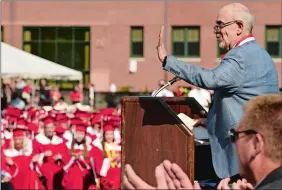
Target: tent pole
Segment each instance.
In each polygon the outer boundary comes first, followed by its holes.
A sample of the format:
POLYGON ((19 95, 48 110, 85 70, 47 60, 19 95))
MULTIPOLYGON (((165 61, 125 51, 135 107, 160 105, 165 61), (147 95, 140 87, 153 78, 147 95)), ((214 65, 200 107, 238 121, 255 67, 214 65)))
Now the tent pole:
POLYGON ((33 103, 34 98, 36 93, 37 85, 37 81, 39 80, 35 79, 33 80, 31 81, 33 81, 32 94, 31 100, 32 102, 30 103, 33 103))

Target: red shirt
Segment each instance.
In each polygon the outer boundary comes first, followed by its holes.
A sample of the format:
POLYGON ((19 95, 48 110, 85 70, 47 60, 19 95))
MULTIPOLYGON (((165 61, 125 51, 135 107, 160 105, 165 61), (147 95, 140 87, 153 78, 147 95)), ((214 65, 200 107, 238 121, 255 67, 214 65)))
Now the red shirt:
POLYGON ((78 91, 71 91, 69 97, 72 102, 80 102, 82 99, 82 93, 78 91))

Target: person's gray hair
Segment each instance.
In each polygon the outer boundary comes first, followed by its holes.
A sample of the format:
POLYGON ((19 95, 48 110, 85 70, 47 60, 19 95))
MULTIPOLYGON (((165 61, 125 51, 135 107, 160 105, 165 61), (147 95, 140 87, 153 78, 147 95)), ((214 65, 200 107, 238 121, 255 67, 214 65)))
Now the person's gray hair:
POLYGON ((246 6, 240 3, 233 3, 225 6, 224 8, 227 8, 230 12, 232 14, 233 20, 241 20, 244 24, 244 31, 248 33, 252 33, 253 28, 254 24, 254 18, 250 11, 249 10, 246 6))
POLYGON ((232 11, 234 21, 235 20, 239 20, 243 21, 244 25, 244 28, 245 32, 252 33, 253 28, 254 24, 254 16, 248 11, 250 10, 243 10, 245 9, 237 10, 236 9, 232 11))

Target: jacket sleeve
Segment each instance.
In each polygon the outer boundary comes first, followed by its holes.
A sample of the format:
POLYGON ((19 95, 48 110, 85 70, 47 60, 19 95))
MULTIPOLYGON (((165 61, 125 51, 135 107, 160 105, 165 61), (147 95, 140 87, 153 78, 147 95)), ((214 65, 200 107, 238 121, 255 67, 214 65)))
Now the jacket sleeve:
POLYGON ((239 50, 232 50, 223 58, 219 66, 211 70, 202 68, 202 67, 190 63, 186 63, 177 59, 176 57, 172 56, 167 56, 166 60, 163 66, 163 69, 174 74, 174 75, 178 76, 189 83, 198 87, 206 89, 218 90, 223 89, 232 92, 236 91, 243 83, 244 71, 244 63, 243 65, 244 60, 242 55, 239 50))

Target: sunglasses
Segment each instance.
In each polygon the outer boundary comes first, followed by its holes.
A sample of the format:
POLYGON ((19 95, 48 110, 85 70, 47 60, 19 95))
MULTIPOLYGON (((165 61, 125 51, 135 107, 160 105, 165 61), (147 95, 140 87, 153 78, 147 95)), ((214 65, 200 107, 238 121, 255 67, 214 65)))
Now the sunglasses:
POLYGON ((237 23, 235 24, 241 23, 243 22, 239 20, 235 20, 233 21, 232 21, 224 23, 217 24, 214 26, 214 30, 217 32, 220 32, 221 29, 232 24, 233 24, 237 23))
POLYGON ((257 134, 257 132, 253 130, 236 131, 234 130, 236 129, 231 129, 228 134, 230 139, 232 143, 235 143, 239 138, 239 134, 241 133, 245 133, 243 134, 247 135, 257 134))

